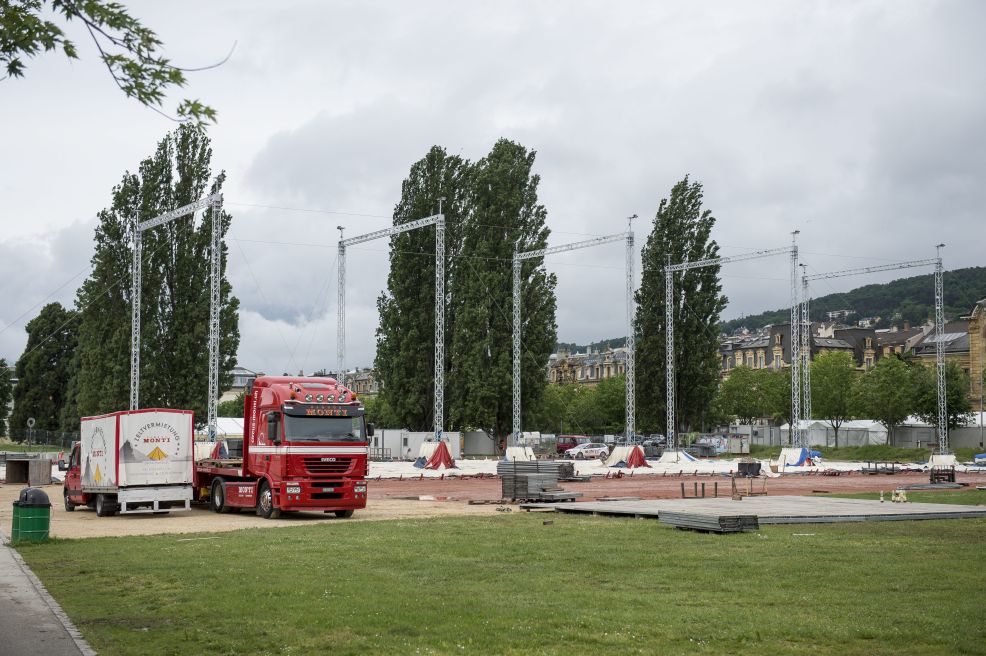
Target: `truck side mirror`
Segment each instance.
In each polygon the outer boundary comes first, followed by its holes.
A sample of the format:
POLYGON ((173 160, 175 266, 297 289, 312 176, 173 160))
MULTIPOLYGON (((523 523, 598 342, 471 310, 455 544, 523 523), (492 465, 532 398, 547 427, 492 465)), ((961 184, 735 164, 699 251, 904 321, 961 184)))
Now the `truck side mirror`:
POLYGON ((278 412, 271 411, 267 415, 268 429, 267 431, 269 440, 276 445, 281 443, 279 432, 278 417, 278 412))
POLYGON ((69 470, 69 466, 67 462, 64 460, 60 460, 58 463, 58 470, 61 472, 65 472, 69 470))
POLYGON ((368 423, 366 427, 367 436, 369 437, 373 437, 375 428, 373 423, 368 423))

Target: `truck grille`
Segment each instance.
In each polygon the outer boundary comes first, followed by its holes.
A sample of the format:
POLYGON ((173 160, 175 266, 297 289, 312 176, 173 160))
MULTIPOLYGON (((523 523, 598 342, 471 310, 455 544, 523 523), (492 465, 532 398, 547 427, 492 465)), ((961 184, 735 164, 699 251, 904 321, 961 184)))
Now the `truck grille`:
POLYGON ((353 459, 348 457, 343 457, 335 458, 334 461, 323 461, 318 457, 311 457, 304 460, 306 471, 310 474, 316 475, 321 474, 343 474, 348 473, 351 468, 353 463, 353 459))

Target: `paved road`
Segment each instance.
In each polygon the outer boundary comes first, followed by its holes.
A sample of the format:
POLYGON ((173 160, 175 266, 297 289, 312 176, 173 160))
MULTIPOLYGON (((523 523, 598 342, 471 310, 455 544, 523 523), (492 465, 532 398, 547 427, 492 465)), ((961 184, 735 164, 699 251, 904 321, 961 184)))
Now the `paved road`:
POLYGON ((18 554, 6 544, 5 537, 0 532, 0 653, 10 656, 90 656, 96 653, 88 645, 18 554))

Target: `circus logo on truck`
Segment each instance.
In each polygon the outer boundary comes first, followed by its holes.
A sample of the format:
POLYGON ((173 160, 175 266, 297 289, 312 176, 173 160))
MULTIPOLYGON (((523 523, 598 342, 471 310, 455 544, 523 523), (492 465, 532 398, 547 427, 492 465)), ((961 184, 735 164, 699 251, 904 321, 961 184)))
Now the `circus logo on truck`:
POLYGON ((116 483, 115 478, 116 474, 114 458, 115 440, 115 417, 106 418, 83 422, 83 431, 81 436, 83 465, 82 470, 82 484, 87 487, 99 488, 104 487, 114 487, 116 483))
POLYGON ((132 414, 121 417, 121 426, 119 459, 121 468, 120 475, 122 485, 157 485, 191 482, 192 444, 192 419, 190 413, 168 412, 146 412, 132 414))

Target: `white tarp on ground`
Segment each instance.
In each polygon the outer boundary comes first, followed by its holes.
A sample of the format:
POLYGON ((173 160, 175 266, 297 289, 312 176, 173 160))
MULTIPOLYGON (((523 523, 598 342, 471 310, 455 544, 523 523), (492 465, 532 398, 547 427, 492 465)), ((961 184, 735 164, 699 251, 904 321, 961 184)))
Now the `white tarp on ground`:
POLYGON ((508 446, 502 460, 513 462, 511 461, 528 461, 537 459, 532 447, 522 446, 508 446))
POLYGON ((676 450, 674 451, 667 451, 663 452, 660 458, 657 462, 660 464, 671 464, 676 465, 684 463, 694 463, 699 461, 695 457, 684 451, 676 450))
POLYGON ((625 462, 629 457, 631 450, 635 447, 627 446, 616 446, 605 461, 605 465, 608 467, 612 467, 621 461, 625 462))
POLYGON ((956 456, 953 454, 948 454, 944 455, 940 454, 931 454, 928 464, 930 466, 957 466, 956 456))

